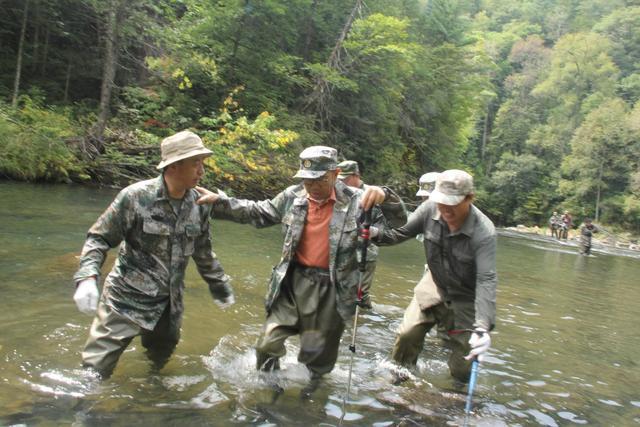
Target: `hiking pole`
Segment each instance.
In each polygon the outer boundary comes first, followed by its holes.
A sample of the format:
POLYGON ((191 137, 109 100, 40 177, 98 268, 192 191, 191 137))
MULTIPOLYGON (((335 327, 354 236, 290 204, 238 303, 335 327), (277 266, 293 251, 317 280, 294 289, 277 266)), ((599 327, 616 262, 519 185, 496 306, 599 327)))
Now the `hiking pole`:
POLYGON ((356 349, 356 340, 357 324, 360 306, 362 303, 362 283, 366 270, 366 260, 367 250, 370 239, 371 211, 370 209, 364 212, 364 220, 362 224, 361 237, 364 240, 361 248, 361 258, 359 264, 359 276, 357 292, 356 309, 353 323, 351 344, 349 345, 349 349, 351 352, 347 388, 346 395, 344 396, 342 408, 342 414, 339 423, 340 426, 346 414, 346 403, 349 398, 350 393, 353 365, 354 357, 356 349))
POLYGON ((465 411, 464 426, 466 427, 468 424, 469 417, 471 409, 473 392, 475 387, 478 373, 478 367, 479 363, 477 357, 475 357, 472 362, 471 371, 468 387, 468 392, 465 405, 465 411))

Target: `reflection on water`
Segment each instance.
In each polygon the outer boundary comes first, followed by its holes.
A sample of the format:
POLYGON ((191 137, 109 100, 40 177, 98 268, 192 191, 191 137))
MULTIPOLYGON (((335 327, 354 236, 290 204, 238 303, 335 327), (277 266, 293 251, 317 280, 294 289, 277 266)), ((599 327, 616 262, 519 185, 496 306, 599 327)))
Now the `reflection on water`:
MULTIPOLYGON (((256 373, 253 345, 260 333, 264 316, 262 300, 270 268, 279 258, 281 243, 278 227, 263 230, 221 221, 213 223, 214 248, 233 280, 237 303, 224 313, 216 307, 192 265, 188 271, 183 336, 175 354, 160 374, 152 371, 137 340, 126 350, 112 378, 101 383, 79 368, 80 353, 91 319, 77 312, 72 300, 73 287, 70 281, 86 231, 116 192, 79 187, 31 185, 0 182, 0 233, 2 240, 0 247, 0 320, 4 326, 0 346, 0 424, 133 425, 156 423, 160 425, 337 425, 342 416, 350 363, 350 327, 346 332, 337 366, 310 399, 301 401, 300 392, 310 378, 305 368, 296 361, 299 340, 288 340, 288 352, 275 379, 286 391, 277 397, 267 382, 256 373)), ((470 425, 640 425, 640 405, 637 333, 640 263, 632 254, 597 249, 591 257, 578 256, 577 247, 541 237, 527 237, 505 232, 498 241, 498 323, 489 357, 481 366, 470 425)), ((399 322, 421 272, 424 257, 418 242, 412 241, 396 247, 382 249, 373 292, 375 308, 360 315, 350 397, 342 425, 463 425, 465 391, 448 376, 447 351, 435 334, 429 335, 417 368, 403 385, 392 385, 389 354, 399 322)))

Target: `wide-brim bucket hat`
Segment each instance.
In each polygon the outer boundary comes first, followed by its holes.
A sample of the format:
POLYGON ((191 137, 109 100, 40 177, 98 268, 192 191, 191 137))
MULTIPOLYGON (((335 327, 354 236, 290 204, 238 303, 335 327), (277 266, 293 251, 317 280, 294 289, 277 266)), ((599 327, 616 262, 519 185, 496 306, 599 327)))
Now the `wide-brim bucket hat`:
POLYGON ((184 159, 200 155, 205 155, 209 156, 214 153, 205 147, 200 137, 191 131, 182 131, 164 139, 161 144, 161 162, 157 165, 157 169, 162 169, 171 164, 184 159))

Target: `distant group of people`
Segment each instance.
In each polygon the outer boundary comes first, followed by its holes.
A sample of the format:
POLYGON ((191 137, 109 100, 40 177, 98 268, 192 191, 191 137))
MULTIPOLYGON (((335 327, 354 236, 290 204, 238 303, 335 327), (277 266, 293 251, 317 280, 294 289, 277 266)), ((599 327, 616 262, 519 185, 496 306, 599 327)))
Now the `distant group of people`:
POLYGON ((496 231, 491 221, 474 205, 473 177, 466 172, 456 169, 423 175, 417 195, 424 200, 409 217, 399 196, 391 188, 363 184, 357 161, 338 162, 337 150, 324 146, 307 147, 299 155, 298 183, 283 190, 272 199, 257 201, 229 197, 221 191, 213 192, 197 186, 204 173, 204 160, 213 154, 195 133, 184 131, 162 140, 159 177, 125 187, 89 230, 74 279, 76 284, 74 299, 80 311, 95 316, 82 355, 83 364, 107 378, 113 371, 120 356, 134 337, 138 336, 157 370, 165 364, 178 343, 183 313, 184 273, 191 257, 215 301, 224 310, 236 301, 228 278, 212 249, 210 219, 223 218, 260 227, 283 225, 283 250, 269 282, 265 302, 266 320, 256 346, 257 370, 269 372, 279 369, 279 360, 285 353, 285 340, 292 335, 300 335, 299 362, 307 366, 311 379, 306 392, 313 392, 323 376, 333 370, 345 324, 354 314, 356 306, 371 308, 370 290, 379 246, 393 245, 423 234, 426 265, 401 324, 392 352, 392 359, 402 366, 415 366, 427 332, 436 324, 446 332, 451 350, 448 364, 453 377, 467 382, 473 358, 482 359, 490 347, 496 312, 496 231), (358 269, 363 211, 372 210, 371 242, 364 274, 358 269), (109 249, 119 247, 116 262, 99 292, 101 269, 109 249))
MULTIPOLYGON (((549 226, 551 234, 551 237, 555 237, 560 240, 567 240, 569 230, 573 228, 573 219, 569 211, 565 210, 561 216, 555 210, 549 220, 549 226)), ((581 225, 579 242, 580 248, 580 253, 584 255, 589 255, 591 252, 593 234, 599 231, 598 227, 592 222, 591 218, 586 217, 581 225)))
POLYGON ((551 232, 551 236, 556 238, 560 240, 568 240, 568 231, 573 228, 573 219, 569 211, 565 210, 563 214, 559 215, 555 210, 549 220, 549 225, 551 232))

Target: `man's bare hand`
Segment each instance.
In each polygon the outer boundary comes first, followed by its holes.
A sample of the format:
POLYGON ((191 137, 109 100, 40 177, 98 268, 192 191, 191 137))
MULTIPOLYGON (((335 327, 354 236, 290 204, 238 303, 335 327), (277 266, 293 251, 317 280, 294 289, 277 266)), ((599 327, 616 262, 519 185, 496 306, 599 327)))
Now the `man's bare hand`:
POLYGON ((368 210, 372 208, 375 204, 381 204, 385 199, 385 194, 384 190, 380 187, 376 186, 367 186, 360 200, 360 204, 364 210, 368 210))
POLYGON ((218 199, 219 195, 203 187, 197 186, 195 188, 201 196, 196 200, 197 205, 207 204, 211 204, 215 203, 218 199))

